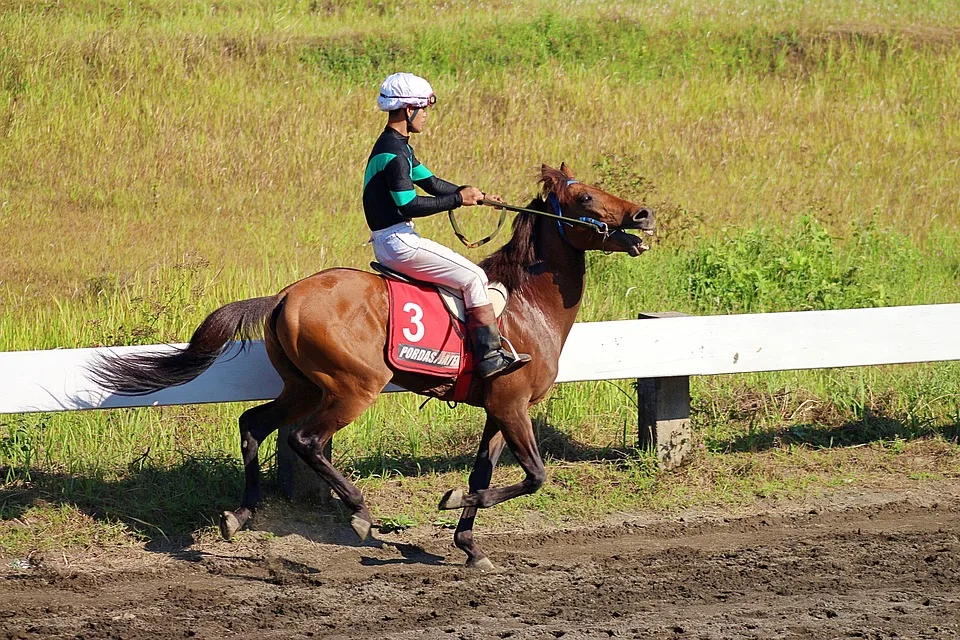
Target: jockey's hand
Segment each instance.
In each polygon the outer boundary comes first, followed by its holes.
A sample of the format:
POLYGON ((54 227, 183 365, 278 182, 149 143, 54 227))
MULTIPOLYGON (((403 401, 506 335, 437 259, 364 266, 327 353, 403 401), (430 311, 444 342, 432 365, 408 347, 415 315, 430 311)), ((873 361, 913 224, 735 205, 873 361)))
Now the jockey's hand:
POLYGON ((500 207, 496 207, 494 203, 504 203, 503 198, 498 194, 485 194, 483 198, 485 204, 491 205, 496 209, 500 210, 500 207))
POLYGON ((462 199, 463 206, 473 206, 478 204, 484 197, 483 192, 478 188, 471 186, 466 186, 460 189, 460 192, 462 199))

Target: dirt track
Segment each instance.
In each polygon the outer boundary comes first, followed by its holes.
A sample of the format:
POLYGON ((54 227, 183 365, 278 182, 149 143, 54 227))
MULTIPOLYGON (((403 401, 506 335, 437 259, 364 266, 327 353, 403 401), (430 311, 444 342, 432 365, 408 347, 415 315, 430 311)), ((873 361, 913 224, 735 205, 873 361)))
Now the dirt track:
MULTIPOLYGON (((619 518, 599 527, 545 532, 508 532, 484 535, 480 523, 479 539, 499 568, 485 575, 461 568, 462 557, 451 544, 449 532, 417 531, 384 536, 363 546, 321 543, 266 525, 280 535, 247 534, 240 543, 204 542, 177 553, 107 553, 74 559, 52 553, 34 569, 7 570, 0 578, 0 638, 418 638, 734 638, 960 638, 960 485, 922 494, 862 494, 737 518, 701 513, 674 517, 619 518)), ((339 538, 344 526, 314 539, 339 538)))

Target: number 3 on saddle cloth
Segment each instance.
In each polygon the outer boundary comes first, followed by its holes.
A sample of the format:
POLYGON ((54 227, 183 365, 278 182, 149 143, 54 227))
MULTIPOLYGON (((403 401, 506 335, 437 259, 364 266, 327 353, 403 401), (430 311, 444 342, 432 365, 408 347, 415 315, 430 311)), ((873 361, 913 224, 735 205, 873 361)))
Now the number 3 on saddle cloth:
MULTIPOLYGON (((375 269, 385 275, 389 294, 389 316, 387 332, 387 356, 391 366, 404 371, 442 378, 454 382, 452 401, 460 402, 466 398, 474 373, 473 357, 466 339, 467 334, 463 301, 460 292, 442 286, 410 280, 377 263, 372 263, 375 269), (397 277, 406 279, 400 282, 397 277)), ((506 303, 506 289, 497 282, 488 286, 488 293, 498 317, 506 303)))

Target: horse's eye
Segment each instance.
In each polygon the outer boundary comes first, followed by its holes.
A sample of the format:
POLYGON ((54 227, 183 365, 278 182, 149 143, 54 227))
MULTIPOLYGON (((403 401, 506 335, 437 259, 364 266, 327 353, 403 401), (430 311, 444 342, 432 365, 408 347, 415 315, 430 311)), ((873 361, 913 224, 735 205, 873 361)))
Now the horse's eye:
POLYGON ((579 202, 584 205, 589 204, 592 200, 592 196, 591 198, 590 194, 584 193, 579 198, 579 202))

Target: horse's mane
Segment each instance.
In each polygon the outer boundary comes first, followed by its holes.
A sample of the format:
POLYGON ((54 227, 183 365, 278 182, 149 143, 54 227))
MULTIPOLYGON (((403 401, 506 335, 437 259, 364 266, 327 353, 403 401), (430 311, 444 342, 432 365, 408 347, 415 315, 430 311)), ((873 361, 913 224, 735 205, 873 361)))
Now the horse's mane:
MULTIPOLYGON (((487 275, 489 280, 503 283, 510 292, 520 288, 529 275, 529 268, 537 262, 535 241, 536 229, 540 216, 531 213, 519 212, 512 223, 513 233, 512 238, 497 251, 486 258, 479 265, 487 275)), ((567 200, 567 181, 569 177, 561 171, 543 166, 541 178, 541 195, 533 199, 526 208, 541 211, 550 212, 545 199, 552 193, 564 204, 567 200)))
MULTIPOLYGON (((490 281, 502 282, 510 292, 520 288, 528 273, 528 268, 537 261, 535 253, 534 234, 538 216, 534 214, 519 211, 512 224, 513 234, 509 241, 497 251, 481 261, 479 265, 487 275, 490 281)), ((545 203, 540 198, 536 198, 526 207, 541 209, 545 203)))

